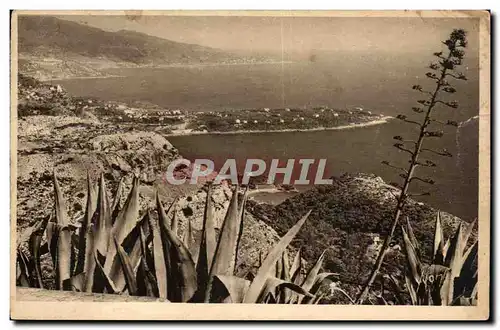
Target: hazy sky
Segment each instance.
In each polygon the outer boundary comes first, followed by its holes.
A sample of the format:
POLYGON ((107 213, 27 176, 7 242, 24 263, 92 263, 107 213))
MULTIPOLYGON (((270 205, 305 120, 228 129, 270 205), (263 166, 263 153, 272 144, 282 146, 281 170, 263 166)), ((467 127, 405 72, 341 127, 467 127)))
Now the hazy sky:
POLYGON ((124 16, 97 16, 58 16, 61 18, 70 20, 111 31, 126 29, 141 32, 175 41, 197 44, 225 49, 281 52, 282 46, 285 51, 297 51, 302 50, 308 52, 313 50, 360 51, 422 52, 434 51, 441 40, 444 40, 453 28, 465 28, 469 33, 469 52, 478 50, 478 19, 412 18, 387 18, 293 17, 183 16, 150 16, 144 15, 129 19, 124 16))

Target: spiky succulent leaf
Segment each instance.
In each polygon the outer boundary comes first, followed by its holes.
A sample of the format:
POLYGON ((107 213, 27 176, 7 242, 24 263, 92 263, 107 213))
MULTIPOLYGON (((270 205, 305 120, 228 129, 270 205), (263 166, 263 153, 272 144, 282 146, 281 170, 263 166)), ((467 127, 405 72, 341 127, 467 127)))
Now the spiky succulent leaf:
POLYGON ((440 214, 440 212, 438 212, 436 218, 433 251, 433 263, 436 264, 440 264, 440 265, 444 264, 444 240, 441 221, 440 214))
POLYGON ((83 220, 80 227, 78 240, 79 239, 77 248, 78 250, 78 257, 76 269, 74 274, 78 274, 82 272, 86 269, 86 263, 90 262, 86 257, 88 253, 87 248, 87 241, 88 233, 92 219, 94 213, 97 206, 97 196, 93 189, 93 184, 90 177, 90 173, 87 172, 87 197, 85 213, 83 220))
POLYGON ((187 248, 172 230, 166 225, 164 221, 160 221, 160 228, 162 240, 167 240, 170 246, 170 252, 171 278, 176 279, 175 286, 175 291, 170 293, 170 296, 176 298, 168 300, 184 302, 189 301, 193 296, 197 288, 197 282, 195 265, 191 255, 187 248))
POLYGON ((233 192, 233 193, 221 230, 210 273, 211 276, 218 275, 223 275, 230 276, 234 274, 236 248, 238 244, 238 240, 240 224, 241 219, 239 215, 238 200, 238 187, 236 187, 233 192))
MULTIPOLYGON (((318 258, 313 266, 309 271, 306 277, 301 285, 302 288, 307 291, 310 291, 314 284, 316 280, 316 278, 322 266, 322 265, 326 251, 325 249, 320 256, 318 258)), ((299 297, 299 305, 304 297, 299 297)))
POLYGON ((69 227, 69 221, 62 191, 59 184, 55 171, 54 172, 53 179, 54 183, 55 205, 55 221, 57 225, 57 242, 56 255, 57 253, 56 261, 56 279, 57 277, 56 286, 59 289, 63 289, 63 282, 71 277, 71 233, 69 227))
POLYGON ((73 276, 69 279, 67 279, 64 285, 64 287, 68 287, 70 291, 83 292, 84 290, 86 274, 87 273, 83 272, 73 276))
POLYGON ((161 238, 164 254, 165 262, 167 270, 168 277, 167 283, 168 287, 167 290, 169 294, 168 297, 170 301, 176 301, 180 298, 176 297, 178 289, 175 287, 173 277, 174 279, 174 272, 172 262, 171 263, 170 243, 165 231, 160 228, 164 227, 171 228, 171 223, 168 218, 174 213, 175 215, 175 205, 178 203, 176 198, 170 205, 166 213, 164 209, 163 205, 160 199, 158 191, 156 193, 156 201, 159 224, 161 238))
POLYGON ((477 285, 478 279, 478 241, 476 241, 466 252, 464 255, 462 266, 458 277, 454 278, 453 302, 460 297, 474 297, 474 290, 477 285))
POLYGON ((212 199, 212 186, 210 183, 207 190, 205 206, 204 210, 202 231, 200 245, 198 255, 198 260, 196 265, 198 285, 198 289, 197 298, 199 301, 208 302, 210 298, 210 292, 211 288, 208 287, 209 278, 209 274, 217 244, 216 237, 215 228, 214 209, 212 199))
POLYGON ((192 253, 194 249, 192 248, 193 232, 191 220, 190 216, 187 220, 187 223, 184 232, 183 239, 184 245, 189 248, 192 253))
POLYGON ((450 238, 450 243, 447 251, 445 259, 444 266, 451 268, 451 273, 453 278, 459 275, 463 260, 463 250, 465 246, 464 242, 463 227, 462 223, 460 223, 455 233, 451 239, 450 238))
POLYGON ((95 265, 96 263, 95 272, 96 270, 95 279, 93 285, 92 292, 105 293, 118 293, 120 292, 115 286, 113 282, 107 274, 102 264, 103 256, 99 257, 99 253, 96 248, 94 255, 95 265))
POLYGON ((421 270, 422 266, 413 246, 407 234, 405 228, 401 227, 403 235, 403 239, 404 243, 405 251, 408 267, 410 270, 411 278, 413 285, 417 286, 419 282, 420 284, 421 270))
POLYGON ((60 229, 58 234, 57 245, 57 278, 58 282, 57 287, 60 289, 65 289, 63 285, 64 281, 71 277, 71 256, 72 252, 71 239, 71 232, 68 226, 67 226, 60 229))
POLYGON ((154 262, 155 276, 158 287, 159 295, 161 299, 166 299, 168 296, 168 275, 167 268, 168 266, 165 261, 165 253, 169 253, 169 251, 164 251, 163 249, 162 236, 161 238, 160 228, 158 224, 152 217, 148 212, 149 225, 151 229, 153 237, 153 256, 154 262))
MULTIPOLYGON (((116 237, 119 242, 123 242, 125 238, 132 230, 136 225, 139 214, 139 179, 134 176, 132 188, 123 207, 118 214, 109 234, 116 237)), ((108 249, 104 266, 104 270, 109 274, 114 263, 116 265, 116 249, 114 244, 108 244, 108 249)))
POLYGON ((110 209, 109 204, 104 177, 101 173, 99 184, 99 189, 97 203, 97 207, 95 212, 93 216, 92 222, 95 223, 96 234, 94 243, 97 249, 101 254, 106 256, 109 244, 110 234, 111 227, 109 227, 110 223, 110 209))
POLYGON ((260 294, 256 301, 257 303, 261 303, 265 301, 265 298, 267 298, 268 294, 272 294, 272 295, 276 301, 274 292, 278 292, 284 289, 289 289, 298 294, 302 296, 315 297, 302 287, 290 282, 285 281, 281 279, 274 277, 267 278, 260 294))
POLYGON ((90 226, 87 232, 86 239, 85 261, 84 273, 86 274, 85 279, 84 285, 82 289, 85 292, 92 292, 95 275, 96 262, 94 256, 96 252, 96 248, 94 243, 95 239, 95 228, 94 224, 90 224, 90 226))
POLYGON ((41 258, 41 244, 44 232, 48 222, 49 218, 50 217, 46 217, 34 225, 31 235, 29 239, 29 247, 31 255, 32 256, 35 270, 35 274, 36 278, 34 282, 38 288, 43 288, 42 274, 40 256, 41 258))
POLYGON ((405 274, 405 282, 408 292, 410 296, 412 305, 417 305, 418 303, 416 288, 415 288, 412 280, 408 274, 406 272, 405 274))
POLYGON ((125 277, 127 287, 129 294, 133 296, 137 294, 137 286, 136 279, 134 273, 133 267, 129 258, 129 257, 123 248, 119 243, 115 237, 113 237, 114 243, 117 250, 117 254, 125 277))
POLYGON ((212 291, 210 295, 211 299, 210 303, 211 302, 238 303, 242 303, 244 296, 247 291, 249 287, 251 282, 242 278, 234 276, 215 275, 212 287, 212 291))
POLYGON ((30 279, 30 274, 29 263, 25 254, 21 249, 17 249, 16 278, 16 283, 18 286, 25 287, 29 287, 31 286, 30 279))
POLYGON ((267 279, 277 260, 286 249, 290 243, 297 234, 309 216, 311 212, 310 210, 306 215, 295 224, 281 239, 272 249, 269 253, 259 269, 244 299, 244 303, 255 303, 259 297, 262 290, 266 283, 267 279))
POLYGON ((294 260, 290 269, 291 281, 296 284, 300 284, 301 282, 300 275, 302 268, 301 270, 302 260, 302 256, 301 254, 302 248, 299 248, 294 258, 294 260))
POLYGON ((141 254, 140 263, 138 268, 136 278, 138 290, 138 295, 143 296, 160 297, 159 291, 156 279, 153 272, 150 268, 148 264, 149 255, 149 251, 147 247, 145 234, 141 226, 140 231, 141 254))
POLYGON ((409 217, 406 217, 406 224, 408 236, 415 250, 415 252, 418 258, 421 258, 420 245, 417 239, 416 238, 413 230, 410 223, 409 217))
POLYGON ((115 222, 120 211, 120 202, 122 194, 122 190, 124 189, 124 177, 122 177, 119 182, 117 188, 112 204, 111 209, 111 227, 113 226, 115 222))

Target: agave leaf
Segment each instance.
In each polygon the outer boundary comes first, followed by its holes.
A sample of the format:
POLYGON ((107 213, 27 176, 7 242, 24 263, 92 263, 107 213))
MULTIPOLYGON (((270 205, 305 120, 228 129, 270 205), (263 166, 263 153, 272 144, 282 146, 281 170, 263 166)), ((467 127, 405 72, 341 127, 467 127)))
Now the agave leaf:
POLYGON ((168 219, 169 216, 174 212, 176 203, 177 203, 177 198, 171 203, 166 213, 161 202, 158 191, 156 193, 156 199, 157 209, 159 224, 161 239, 164 253, 165 262, 168 276, 167 284, 168 286, 167 291, 169 300, 174 301, 180 299, 176 295, 177 289, 174 284, 175 279, 170 254, 170 243, 166 234, 160 229, 164 226, 171 229, 171 225, 168 219))
POLYGON ((241 218, 238 206, 238 186, 236 186, 233 192, 222 226, 209 275, 209 279, 206 288, 207 295, 204 300, 209 300, 210 298, 207 294, 211 292, 211 285, 214 275, 221 275, 232 276, 234 273, 236 262, 236 251, 238 244, 241 218))
POLYGON ((417 294, 412 282, 412 281, 408 275, 408 274, 405 273, 405 282, 411 299, 412 305, 417 305, 418 303, 417 294))
MULTIPOLYGON (((317 274, 317 275, 314 281, 314 283, 310 290, 308 290, 309 292, 315 296, 319 296, 318 295, 319 292, 321 296, 320 290, 325 280, 338 278, 339 273, 337 273, 325 272, 317 274)), ((311 299, 302 297, 301 301, 298 302, 301 303, 305 303, 310 304, 315 303, 312 301, 316 299, 313 298, 311 299)), ((295 301, 295 295, 294 297, 293 301, 295 301)))
POLYGON ((313 295, 303 288, 293 283, 282 280, 275 277, 268 277, 266 281, 262 291, 257 301, 258 303, 262 303, 267 296, 271 293, 274 297, 274 292, 280 291, 285 288, 289 289, 298 294, 303 295, 309 297, 314 297, 313 295))
POLYGON ((145 235, 141 226, 140 231, 140 236, 141 250, 142 256, 140 260, 140 264, 137 273, 137 277, 138 295, 141 296, 160 297, 157 282, 155 278, 154 274, 150 269, 147 261, 149 252, 147 248, 145 235))
POLYGON ((463 241, 462 239, 463 244, 463 248, 465 248, 476 224, 477 224, 477 218, 476 218, 469 224, 468 224, 466 229, 464 230, 463 235, 463 241))
POLYGON ((99 259, 99 253, 97 249, 96 249, 94 254, 94 258, 96 266, 95 268, 96 274, 93 284, 92 292, 103 293, 116 293, 120 292, 116 288, 113 282, 106 273, 103 266, 101 261, 99 259))
POLYGON ((406 217, 406 227, 407 225, 408 236, 412 245, 413 246, 417 256, 419 258, 421 257, 420 248, 420 247, 419 243, 414 234, 414 232, 411 226, 410 222, 409 217, 406 217))
MULTIPOLYGON (((301 285, 302 288, 307 291, 310 291, 314 284, 317 276, 322 266, 322 265, 326 251, 325 249, 320 256, 319 256, 314 265, 309 271, 306 277, 301 285)), ((298 303, 300 304, 303 297, 299 297, 299 299, 298 303)))
POLYGON ((176 235, 178 235, 178 225, 177 208, 175 203, 174 209, 172 214, 171 227, 172 232, 176 235))
POLYGON ((212 187, 210 183, 207 192, 204 212, 203 223, 200 246, 198 255, 197 270, 198 288, 200 297, 199 298, 200 301, 208 302, 209 292, 207 292, 207 284, 209 280, 209 273, 211 266, 217 243, 216 239, 214 215, 214 211, 212 199, 212 187))
POLYGON ((17 285, 23 287, 30 287, 30 280, 29 282, 30 277, 29 275, 30 271, 29 270, 27 258, 22 250, 18 249, 17 250, 17 263, 16 272, 17 270, 16 279, 17 285))
POLYGON ((193 232, 191 220, 190 216, 187 220, 186 228, 185 228, 184 232, 183 241, 185 246, 192 249, 190 251, 194 250, 191 248, 192 244, 193 236, 193 232))
POLYGON ((463 255, 463 250, 465 245, 463 241, 464 237, 462 233, 463 229, 462 223, 460 223, 455 233, 451 239, 450 244, 447 251, 445 261, 443 265, 450 268, 452 277, 453 278, 459 275, 463 260, 462 259, 463 255))
POLYGON ((274 292, 269 292, 265 298, 261 302, 261 303, 268 304, 276 304, 277 302, 277 301, 273 293, 274 292))
POLYGON ((241 218, 239 217, 238 198, 238 189, 237 185, 233 192, 233 193, 221 230, 210 273, 211 277, 214 275, 225 275, 230 276, 234 274, 236 252, 237 242, 238 238, 241 218))
POLYGON ((55 199, 55 207, 56 223, 61 227, 65 227, 69 225, 69 220, 67 214, 66 206, 65 206, 63 194, 56 176, 55 170, 54 169, 53 176, 54 189, 55 199))
POLYGON ((451 280, 449 268, 441 265, 431 265, 424 268, 422 272, 421 281, 420 285, 424 287, 423 291, 420 287, 417 291, 417 297, 420 301, 419 304, 426 303, 424 304, 439 305, 447 305, 450 300, 452 287, 450 286, 451 280))
POLYGON ((71 233, 69 227, 64 227, 59 230, 57 242, 57 281, 58 279, 57 288, 60 290, 64 289, 63 284, 65 280, 71 278, 71 254, 72 250, 71 243, 71 233))
POLYGON ((456 300, 460 296, 473 297, 474 288, 477 284, 478 280, 478 241, 476 241, 466 252, 464 256, 462 266, 460 271, 459 276, 454 279, 453 288, 453 300, 456 300))
POLYGON ((55 268, 57 264, 57 240, 59 228, 56 222, 55 216, 55 212, 53 212, 49 221, 47 224, 46 231, 47 246, 53 263, 54 267, 55 268))
MULTIPOLYGON (((119 212, 111 230, 110 235, 114 235, 119 242, 123 242, 123 241, 136 225, 139 214, 139 179, 134 176, 132 188, 128 196, 124 206, 119 212)), ((108 273, 110 272, 116 257, 116 249, 115 244, 108 244, 108 249, 104 266, 104 270, 108 273)))
POLYGON ((83 272, 73 276, 65 281, 64 286, 68 288, 68 290, 79 292, 83 292, 85 283, 86 274, 87 273, 83 272))
MULTIPOLYGON (((110 273, 108 275, 113 282, 116 289, 120 292, 127 289, 126 285, 127 285, 125 273, 122 270, 122 266, 118 254, 117 254, 112 266, 110 273)), ((129 254, 128 254, 131 265, 134 272, 138 268, 140 260, 141 254, 141 248, 139 239, 137 239, 129 254)), ((125 249, 122 243, 121 247, 125 249)))
MULTIPOLYGON (((446 269, 441 277, 440 283, 436 285, 435 291, 439 290, 439 301, 433 304, 438 305, 447 306, 451 303, 453 295, 453 283, 451 275, 451 272, 447 269, 446 269)), ((433 297, 433 301, 436 301, 437 299, 433 297)), ((436 293, 435 296, 437 296, 436 293)))
POLYGON ((33 230, 29 239, 29 244, 30 252, 32 256, 34 264, 36 279, 36 287, 43 288, 42 274, 41 267, 40 259, 41 253, 41 243, 43 235, 49 219, 47 216, 46 218, 38 222, 33 228, 33 230))
POLYGON ((171 292, 171 297, 174 297, 179 300, 168 299, 174 301, 186 302, 190 300, 196 291, 197 285, 196 271, 194 262, 187 248, 166 224, 164 221, 160 221, 160 231, 162 239, 163 240, 168 242, 170 246, 170 261, 172 278, 176 278, 176 292, 171 292))
POLYGON ((435 230, 434 237, 433 260, 433 263, 442 265, 444 262, 444 240, 441 222, 440 213, 441 212, 438 212, 436 218, 435 230))
POLYGON ((444 260, 447 254, 450 244, 450 239, 449 237, 446 241, 446 242, 443 248, 443 266, 444 264, 444 260))
POLYGON ((342 288, 335 286, 337 287, 332 287, 331 290, 332 292, 336 291, 339 292, 347 298, 348 298, 351 303, 351 304, 355 304, 355 300, 344 290, 342 288))
POLYGON ((110 219, 111 223, 111 227, 113 226, 120 211, 120 202, 122 194, 122 190, 124 189, 124 177, 122 177, 119 182, 118 185, 112 205, 111 210, 111 217, 110 219))
POLYGON ((140 220, 135 224, 134 228, 130 231, 121 244, 125 251, 130 254, 133 249, 136 245, 140 238, 140 230, 143 229, 146 239, 146 245, 150 243, 153 237, 152 232, 150 226, 150 216, 149 212, 144 212, 144 213, 140 220))
POLYGON ((107 227, 110 223, 110 214, 109 203, 106 191, 106 187, 104 179, 104 175, 101 174, 99 188, 97 203, 97 207, 95 212, 93 216, 92 222, 95 223, 96 234, 94 243, 96 247, 102 255, 106 255, 107 253, 111 227, 107 227))
POLYGON ((79 232, 78 251, 78 258, 75 273, 78 274, 82 273, 86 268, 85 264, 90 261, 85 257, 88 255, 87 250, 87 240, 88 232, 92 219, 92 217, 96 209, 97 205, 97 194, 93 191, 91 178, 89 172, 87 172, 87 198, 85 215, 81 224, 79 232))
POLYGON ((53 177, 55 201, 55 218, 58 230, 56 256, 57 261, 56 266, 56 287, 59 289, 63 289, 63 281, 71 277, 71 233, 69 229, 69 222, 62 192, 54 169, 53 177))
POLYGON ((324 281, 328 279, 333 279, 338 278, 339 274, 337 273, 328 272, 318 273, 314 281, 314 285, 312 287, 309 291, 313 294, 316 294, 317 291, 324 281))
MULTIPOLYGON (((166 299, 168 295, 168 276, 167 267, 170 266, 166 264, 165 255, 164 253, 162 239, 159 226, 157 222, 153 219, 151 215, 148 210, 149 227, 150 226, 153 237, 153 252, 155 275, 156 281, 158 286, 159 296, 162 299, 166 299)), ((147 256, 143 251, 144 257, 147 256)))
POLYGON ((309 304, 319 304, 319 302, 323 299, 326 294, 327 293, 323 293, 319 295, 314 297, 314 298, 309 300, 309 304))
POLYGON ((471 269, 476 268, 477 270, 477 265, 478 245, 478 240, 476 240, 475 243, 468 248, 463 257, 463 265, 462 269, 471 269))
POLYGON ((238 303, 242 303, 244 296, 250 285, 250 281, 244 279, 236 276, 215 275, 212 287, 211 300, 210 302, 238 303))
POLYGON ((255 303, 259 297, 260 294, 266 282, 270 272, 275 264, 277 260, 285 250, 292 240, 297 234, 306 220, 310 216, 311 210, 306 215, 295 224, 281 239, 273 248, 267 256, 263 263, 259 269, 257 274, 249 289, 246 294, 244 299, 244 303, 255 303))
POLYGON ((127 286, 129 294, 133 296, 137 294, 137 285, 135 277, 133 268, 129 257, 123 248, 114 236, 114 241, 117 252, 122 268, 123 273, 124 273, 127 286))
POLYGON ((94 245, 95 237, 95 228, 94 224, 90 224, 89 229, 86 234, 86 238, 85 263, 84 273, 86 274, 85 281, 83 288, 83 291, 88 292, 92 292, 94 281, 96 264, 94 256, 96 252, 95 243, 94 245))
POLYGON ((302 248, 299 248, 299 249, 296 254, 292 265, 290 269, 290 273, 292 282, 296 284, 300 284, 301 282, 300 277, 302 261, 302 257, 301 252, 302 248))
POLYGON ((241 202, 239 212, 239 216, 240 220, 238 236, 236 241, 235 256, 235 266, 233 269, 233 274, 236 270, 237 258, 239 249, 240 247, 241 238, 243 233, 244 224, 245 210, 247 202, 248 196, 248 186, 246 186, 244 191, 241 202))
MULTIPOLYGON (((288 258, 288 254, 286 250, 283 252, 282 259, 282 279, 288 282, 292 281, 291 280, 289 272, 290 267, 288 258)), ((281 291, 281 294, 279 298, 279 302, 284 303, 288 302, 290 300, 291 296, 291 291, 285 288, 281 291)))
POLYGON ((278 257, 275 267, 275 277, 277 278, 284 279, 282 278, 283 266, 283 262, 282 255, 279 259, 278 257))
POLYGON ((401 227, 403 235, 405 251, 406 251, 407 263, 411 272, 411 278, 413 282, 412 283, 416 284, 420 283, 420 277, 422 267, 418 257, 412 244, 404 228, 401 227))
POLYGON ((289 282, 291 278, 289 273, 290 267, 288 253, 287 251, 284 251, 282 257, 283 271, 282 269, 283 279, 289 282))

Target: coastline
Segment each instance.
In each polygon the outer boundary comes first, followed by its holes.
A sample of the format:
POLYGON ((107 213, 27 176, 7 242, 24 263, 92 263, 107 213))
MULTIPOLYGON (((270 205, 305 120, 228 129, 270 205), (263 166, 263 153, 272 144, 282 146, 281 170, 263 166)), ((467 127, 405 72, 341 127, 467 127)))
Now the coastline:
POLYGON ((181 136, 204 135, 224 135, 245 134, 268 133, 275 133, 298 132, 330 131, 350 129, 357 128, 366 127, 384 124, 395 117, 389 116, 385 116, 376 120, 358 124, 352 124, 333 127, 321 127, 305 129, 293 129, 271 130, 245 130, 229 131, 225 132, 217 131, 210 132, 206 131, 200 132, 202 131, 176 130, 169 134, 165 134, 164 137, 181 136))
MULTIPOLYGON (((149 65, 125 66, 116 65, 118 66, 109 66, 99 69, 145 69, 154 69, 177 68, 193 68, 204 67, 227 66, 234 66, 257 65, 268 65, 287 64, 291 64, 296 63, 291 61, 277 61, 267 62, 264 61, 260 62, 236 63, 196 63, 192 64, 184 63, 175 63, 169 64, 149 65)), ((87 79, 98 79, 119 78, 123 78, 128 77, 123 75, 97 75, 95 76, 76 76, 56 77, 37 79, 43 82, 60 81, 69 80, 76 79, 74 80, 87 79)))
POLYGON ((94 79, 99 79, 118 78, 123 78, 127 76, 119 75, 103 75, 101 76, 74 76, 62 77, 43 79, 37 79, 43 82, 55 82, 60 81, 71 80, 76 79, 74 80, 94 79))

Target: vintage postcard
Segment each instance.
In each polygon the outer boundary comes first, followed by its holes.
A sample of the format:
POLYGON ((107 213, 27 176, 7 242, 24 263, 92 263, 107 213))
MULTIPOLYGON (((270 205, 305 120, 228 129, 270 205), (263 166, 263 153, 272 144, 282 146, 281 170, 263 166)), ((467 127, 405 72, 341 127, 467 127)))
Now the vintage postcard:
POLYGON ((11 120, 11 318, 17 320, 488 320, 490 313, 490 12, 482 11, 13 11, 11 29, 12 97, 11 120))

